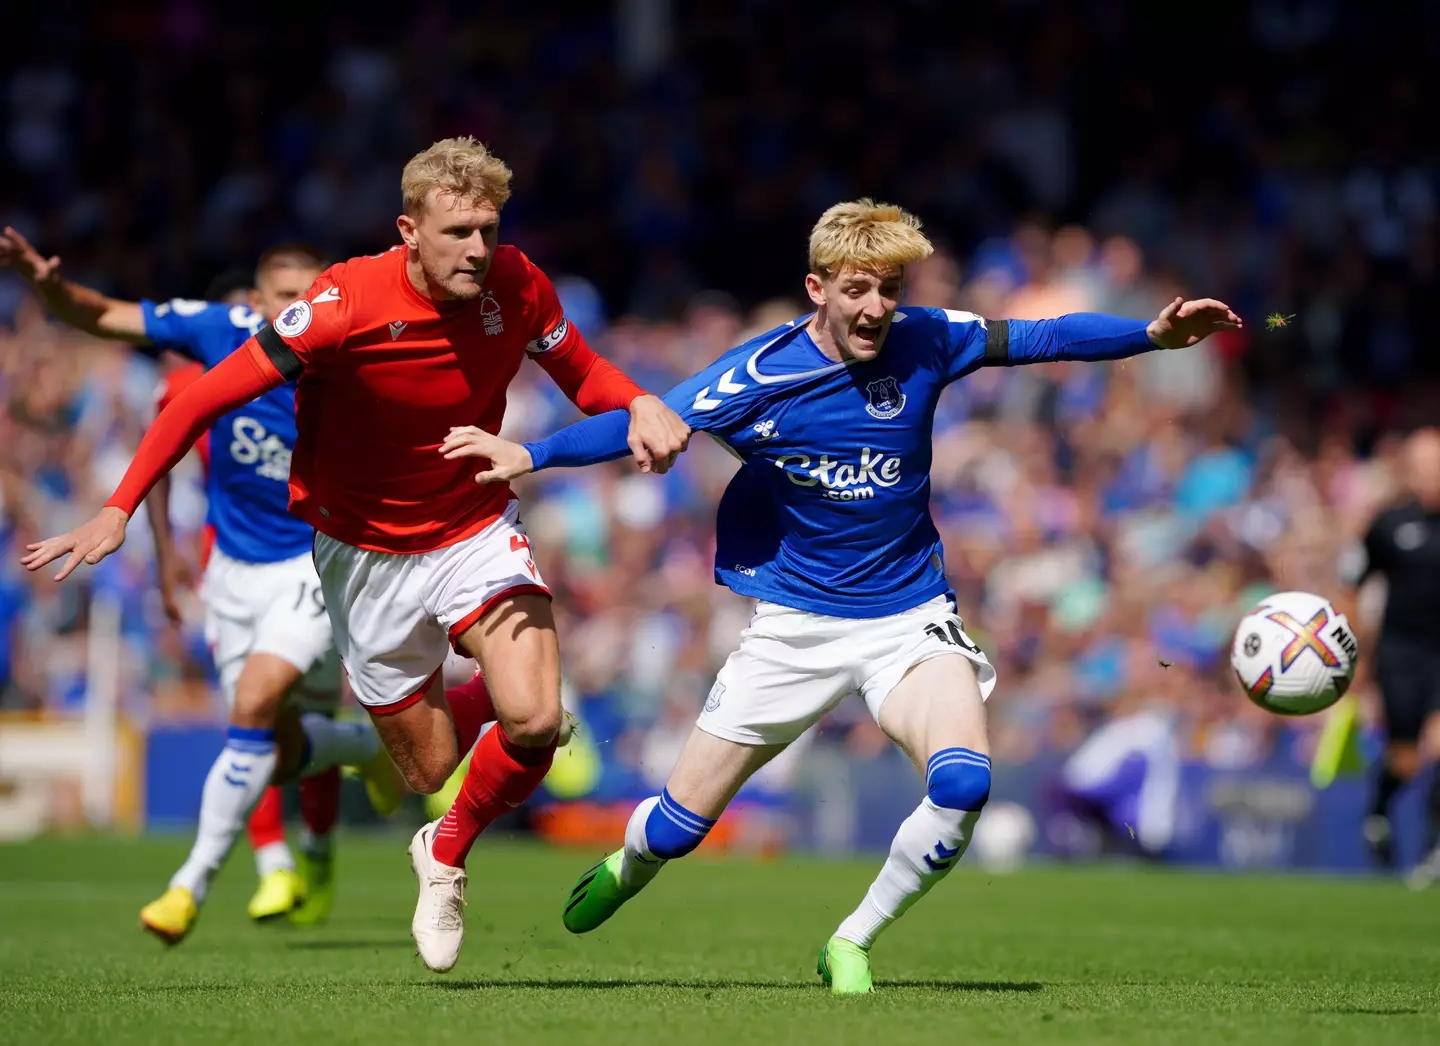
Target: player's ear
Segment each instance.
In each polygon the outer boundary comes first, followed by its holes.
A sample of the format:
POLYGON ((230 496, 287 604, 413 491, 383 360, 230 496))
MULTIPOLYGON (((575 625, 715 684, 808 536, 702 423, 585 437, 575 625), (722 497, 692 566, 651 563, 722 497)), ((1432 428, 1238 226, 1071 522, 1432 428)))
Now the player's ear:
POLYGON ((417 224, 414 218, 407 214, 403 213, 397 217, 397 227, 403 241, 409 249, 418 249, 417 224))
POLYGON ((246 293, 247 304, 251 311, 262 315, 263 301, 262 295, 258 289, 252 287, 246 293))
POLYGON ((807 294, 814 305, 818 307, 823 306, 826 302, 825 288, 821 277, 814 272, 806 274, 805 283, 807 294))

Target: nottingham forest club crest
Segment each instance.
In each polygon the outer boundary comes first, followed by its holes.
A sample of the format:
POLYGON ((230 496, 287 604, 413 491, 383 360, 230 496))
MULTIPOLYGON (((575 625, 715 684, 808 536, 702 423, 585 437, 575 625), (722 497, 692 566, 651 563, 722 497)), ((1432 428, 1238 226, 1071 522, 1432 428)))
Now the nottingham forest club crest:
POLYGON ((896 417, 903 409, 906 402, 906 395, 899 390, 897 381, 891 376, 867 383, 866 389, 867 401, 866 410, 873 416, 882 420, 896 417))
POLYGON ((491 292, 487 291, 482 294, 479 305, 485 335, 496 335, 503 332, 503 321, 500 306, 491 292))

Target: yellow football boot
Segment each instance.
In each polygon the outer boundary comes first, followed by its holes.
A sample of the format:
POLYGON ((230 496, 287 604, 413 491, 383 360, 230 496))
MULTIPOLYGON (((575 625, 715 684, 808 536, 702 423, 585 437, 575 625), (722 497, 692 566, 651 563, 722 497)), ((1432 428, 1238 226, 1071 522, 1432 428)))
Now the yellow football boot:
POLYGON ((193 927, 198 917, 198 908, 190 890, 179 886, 171 886, 161 897, 142 908, 140 915, 140 924, 143 929, 159 938, 168 945, 180 943, 193 927))
POLYGON ((247 911, 251 919, 261 922, 279 918, 305 903, 306 897, 305 881, 295 870, 278 869, 262 876, 258 888, 249 903, 247 911))

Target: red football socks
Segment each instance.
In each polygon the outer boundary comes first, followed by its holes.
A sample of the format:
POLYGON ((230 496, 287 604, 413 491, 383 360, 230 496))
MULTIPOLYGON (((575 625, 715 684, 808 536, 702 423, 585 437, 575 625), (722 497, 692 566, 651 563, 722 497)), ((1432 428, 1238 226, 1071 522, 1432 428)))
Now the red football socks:
POLYGON ((279 787, 271 785, 262 792, 261 797, 252 810, 248 823, 248 834, 252 848, 257 851, 265 846, 285 841, 282 794, 279 787))
POLYGON ((477 672, 471 680, 445 691, 458 738, 460 755, 462 760, 474 745, 484 725, 496 719, 493 702, 482 675, 477 672))
POLYGON ((333 829, 337 819, 340 805, 341 773, 339 766, 332 766, 317 774, 303 778, 298 782, 300 812, 305 825, 313 836, 320 837, 328 835, 333 829))
POLYGON ((556 746, 554 741, 544 748, 524 748, 507 737, 502 726, 498 725, 481 738, 473 754, 459 794, 450 810, 437 826, 432 846, 432 854, 437 861, 453 867, 463 867, 468 853, 476 839, 498 816, 522 804, 542 781, 551 766, 556 746))

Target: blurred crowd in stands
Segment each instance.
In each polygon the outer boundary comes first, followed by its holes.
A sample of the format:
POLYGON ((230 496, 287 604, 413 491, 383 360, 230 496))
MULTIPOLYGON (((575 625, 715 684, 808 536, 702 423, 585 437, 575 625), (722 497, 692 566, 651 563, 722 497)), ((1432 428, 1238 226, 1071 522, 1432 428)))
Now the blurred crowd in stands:
MULTIPOLYGON (((947 3, 798 5, 622 3, 594 14, 559 13, 566 5, 490 3, 483 17, 421 2, 402 25, 365 25, 334 9, 234 10, 175 0, 143 13, 84 7, 88 33, 75 35, 61 4, 26 15, 28 45, 0 84, 0 218, 63 259, 66 275, 123 297, 199 296, 214 277, 281 239, 307 238, 339 258, 391 245, 402 162, 437 136, 473 132, 513 165, 517 187, 502 232, 554 275, 569 315, 603 353, 659 392, 745 338, 803 313, 804 236, 824 205, 865 192, 916 210, 942 251, 909 274, 908 302, 1027 319, 1088 310, 1150 318, 1175 294, 1222 297, 1243 314, 1247 329, 1195 349, 1102 366, 1066 364, 978 372, 946 393, 937 422, 933 509, 966 625, 1000 668, 990 721, 999 759, 1073 746, 1105 715, 1157 702, 1183 711, 1190 756, 1230 767, 1306 748, 1316 724, 1278 721, 1250 707, 1228 672, 1227 643, 1240 613, 1271 588, 1317 590, 1355 613, 1339 567, 1373 512, 1395 494, 1395 435, 1440 417, 1440 355, 1427 345, 1422 313, 1437 287, 1437 134, 1419 72, 1440 55, 1440 16, 1433 5, 1346 6, 1332 0, 1255 0, 1214 14, 1227 59, 1192 54, 1161 11, 1132 4, 988 3, 955 32, 947 3)), ((123 609, 125 707, 135 716, 218 715, 198 627, 168 627, 157 603, 146 530, 134 527, 124 553, 64 587, 17 569, 23 542, 84 519, 113 488, 147 422, 158 374, 149 362, 50 325, 17 279, 0 280, 0 708, 74 708, 84 691, 92 594, 113 593, 123 609)), ((613 761, 662 776, 750 609, 711 580, 714 505, 736 463, 701 436, 668 478, 640 477, 628 463, 541 475, 518 484, 538 559, 557 596, 570 695, 613 761)), ((530 366, 513 389, 505 434, 533 438, 574 419, 574 409, 530 366)), ((197 466, 187 460, 171 506, 179 530, 194 536, 204 518, 197 466)), ((857 704, 825 724, 862 756, 882 743, 857 704)), ((1372 702, 1364 657, 1357 691, 1372 702)))

